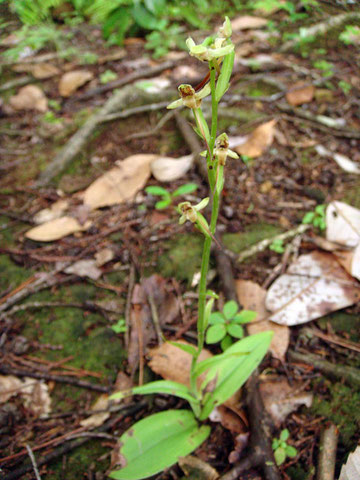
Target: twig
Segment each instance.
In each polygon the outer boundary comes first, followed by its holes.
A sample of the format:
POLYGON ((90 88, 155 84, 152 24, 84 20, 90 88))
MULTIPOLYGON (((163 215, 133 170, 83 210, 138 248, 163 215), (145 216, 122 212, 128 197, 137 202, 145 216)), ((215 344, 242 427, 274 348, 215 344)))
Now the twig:
POLYGON ((150 307, 152 319, 157 336, 159 345, 161 345, 164 341, 164 336, 161 329, 157 307, 155 303, 153 295, 149 293, 147 296, 150 307))
POLYGON ((138 79, 150 77, 159 73, 167 69, 173 68, 176 64, 175 61, 167 61, 155 66, 150 67, 145 69, 139 69, 129 74, 125 75, 121 78, 90 90, 79 96, 71 99, 71 102, 77 101, 81 101, 117 88, 119 88, 131 83, 138 79))
POLYGON ((33 77, 27 76, 19 78, 12 80, 11 80, 1 85, 0 86, 0 92, 25 85, 32 81, 37 81, 32 78, 33 77))
POLYGON ((360 371, 352 367, 342 365, 338 364, 333 364, 326 360, 323 360, 320 356, 308 353, 304 354, 297 352, 289 350, 288 353, 289 359, 294 362, 299 362, 311 365, 315 368, 332 377, 338 380, 342 380, 352 386, 360 387, 360 371))
POLYGON ((168 111, 159 121, 153 129, 145 131, 140 132, 136 132, 128 135, 122 140, 127 141, 132 139, 148 137, 157 134, 158 131, 161 130, 164 125, 174 116, 174 112, 172 111, 168 111))
POLYGON ((164 108, 168 105, 168 101, 163 102, 154 103, 131 108, 120 112, 113 113, 103 117, 102 122, 106 122, 129 117, 133 115, 136 115, 140 113, 144 113, 159 110, 164 108))
POLYGON ((227 252, 228 255, 233 258, 236 257, 236 261, 239 263, 243 262, 246 259, 258 253, 263 251, 276 240, 280 240, 284 241, 303 233, 310 228, 310 225, 301 224, 294 229, 290 230, 286 232, 267 239, 265 239, 256 244, 252 246, 248 249, 242 252, 237 256, 232 252, 227 252))
POLYGON ((30 457, 33 468, 35 474, 36 480, 41 480, 41 479, 36 462, 36 460, 31 448, 28 444, 26 444, 26 448, 30 457))
POLYGON ((338 436, 339 433, 337 427, 333 424, 329 424, 322 432, 320 440, 319 451, 319 456, 317 474, 317 480, 333 480, 334 478, 336 455, 338 436))
POLYGON ((129 346, 130 329, 130 326, 131 300, 135 283, 135 268, 134 264, 131 264, 129 278, 127 298, 126 302, 125 311, 125 321, 126 329, 124 337, 126 350, 129 346))
MULTIPOLYGON (((351 20, 355 20, 360 19, 360 12, 349 12, 330 17, 324 21, 316 24, 308 28, 304 29, 303 36, 310 37, 315 36, 326 33, 327 31, 340 25, 351 20)), ((290 50, 297 45, 298 39, 294 39, 290 40, 281 46, 280 50, 281 52, 285 52, 290 50)))
POLYGON ((1 363, 0 368, 0 373, 7 375, 14 375, 20 377, 27 377, 39 379, 72 385, 81 388, 107 393, 111 392, 111 387, 107 387, 102 385, 98 385, 73 378, 60 375, 56 375, 50 374, 46 372, 37 372, 26 370, 9 367, 1 363))

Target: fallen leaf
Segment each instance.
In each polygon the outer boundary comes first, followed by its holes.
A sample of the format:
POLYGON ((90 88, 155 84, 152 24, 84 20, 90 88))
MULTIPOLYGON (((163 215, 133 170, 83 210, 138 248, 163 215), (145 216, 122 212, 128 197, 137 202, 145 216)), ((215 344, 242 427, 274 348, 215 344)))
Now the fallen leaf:
POLYGON ((266 377, 259 382, 259 390, 266 410, 273 420, 275 427, 279 427, 286 419, 289 414, 297 410, 300 406, 304 405, 309 408, 311 407, 313 399, 313 393, 303 391, 304 385, 298 382, 295 382, 290 386, 286 378, 282 376, 274 377, 266 377))
POLYGON ((36 224, 42 224, 48 222, 57 218, 61 217, 63 213, 67 210, 69 204, 68 200, 60 199, 54 203, 48 208, 41 210, 34 215, 33 219, 36 224))
POLYGON ((24 234, 28 238, 35 241, 41 241, 45 242, 57 240, 71 234, 87 230, 90 227, 91 223, 90 221, 82 225, 73 217, 66 216, 64 217, 58 218, 42 224, 29 230, 29 231, 24 234))
POLYGON ((164 77, 153 77, 155 78, 141 80, 136 82, 135 84, 136 88, 138 88, 150 94, 157 94, 163 91, 171 85, 171 83, 169 79, 164 77))
POLYGON ((64 272, 68 274, 74 274, 80 277, 86 277, 95 280, 99 279, 102 275, 102 271, 98 268, 96 264, 96 260, 92 259, 83 259, 85 260, 80 260, 74 263, 65 269, 64 272))
POLYGON ((245 142, 241 145, 235 147, 235 151, 239 154, 248 156, 254 158, 261 156, 265 151, 273 142, 276 120, 274 119, 270 121, 260 125, 251 133, 245 142))
POLYGON ((52 64, 42 63, 37 63, 39 64, 32 65, 32 69, 30 70, 33 76, 37 79, 45 79, 50 78, 60 73, 60 71, 56 66, 52 64))
POLYGON ((268 20, 262 17, 253 16, 249 15, 245 15, 234 18, 231 22, 232 29, 235 33, 235 31, 260 28, 266 26, 268 22, 268 20))
POLYGON ((268 319, 277 323, 290 326, 304 323, 323 316, 329 313, 349 306, 357 302, 360 298, 360 287, 345 271, 338 263, 333 255, 328 253, 312 252, 311 254, 301 255, 288 269, 286 274, 282 275, 271 285, 266 297, 266 308, 273 312, 268 319))
POLYGON ((305 103, 309 103, 313 100, 315 93, 315 88, 313 85, 309 85, 301 82, 295 84, 286 92, 286 100, 290 105, 295 106, 301 105, 305 103))
MULTIPOLYGON (((150 359, 149 365, 152 370, 166 380, 176 381, 185 385, 190 386, 190 371, 192 359, 192 356, 188 353, 170 343, 165 342, 161 345, 150 350, 148 355, 150 359)), ((212 355, 208 350, 203 349, 199 357, 199 361, 201 361, 211 357, 212 355)), ((198 378, 199 385, 205 378, 204 374, 198 378)), ((181 340, 177 342, 186 345, 190 345, 188 342, 181 340)))
POLYGON ((240 303, 244 309, 257 312, 256 321, 247 324, 247 330, 249 334, 254 334, 270 330, 274 332, 274 334, 269 349, 273 356, 284 362, 290 339, 290 329, 285 325, 280 325, 265 319, 270 315, 265 306, 265 302, 267 291, 255 282, 244 280, 236 280, 236 285, 237 295, 240 303))
POLYGON ((61 78, 59 84, 59 91, 60 95, 64 97, 68 97, 72 95, 76 90, 89 81, 94 77, 93 73, 89 71, 83 70, 76 70, 65 73, 61 78))
POLYGON ((327 156, 333 158, 338 165, 346 172, 351 173, 360 174, 360 165, 350 159, 344 155, 332 152, 328 150, 322 145, 316 145, 315 149, 319 155, 323 156, 327 156))
POLYGON ((12 375, 0 375, 0 403, 4 403, 8 401, 11 397, 17 395, 23 386, 23 382, 18 378, 12 375))
POLYGON ((334 254, 337 260, 344 269, 352 276, 360 281, 360 243, 355 249, 351 251, 339 250, 334 251, 334 254))
POLYGON ((12 108, 16 110, 35 110, 43 113, 47 111, 48 107, 48 101, 45 95, 41 89, 37 86, 33 85, 28 85, 19 89, 18 94, 13 96, 9 98, 9 103, 12 108))
POLYGON ((131 156, 120 162, 116 166, 93 182, 85 191, 83 200, 85 205, 89 206, 92 209, 118 204, 133 199, 136 193, 143 188, 150 176, 150 163, 158 157, 158 155, 152 154, 139 154, 131 156))
POLYGON ((176 159, 168 157, 162 157, 158 158, 151 162, 151 172, 155 178, 159 181, 164 182, 173 181, 182 178, 188 171, 191 167, 193 163, 194 155, 187 155, 176 159))
POLYGON ((114 253, 112 249, 108 248, 105 248, 95 253, 96 266, 100 267, 101 266, 111 261, 114 257, 114 253))
POLYGON ((188 455, 188 456, 179 458, 178 463, 181 469, 182 469, 186 476, 185 478, 200 480, 215 480, 219 478, 218 472, 211 466, 207 463, 200 459, 194 456, 188 455))
POLYGON ((341 468, 339 480, 358 480, 360 477, 360 446, 358 446, 354 452, 350 453, 347 460, 345 464, 343 464, 341 468))
POLYGON ((356 247, 360 242, 360 210, 342 202, 334 201, 329 204, 326 210, 326 239, 347 247, 356 247))

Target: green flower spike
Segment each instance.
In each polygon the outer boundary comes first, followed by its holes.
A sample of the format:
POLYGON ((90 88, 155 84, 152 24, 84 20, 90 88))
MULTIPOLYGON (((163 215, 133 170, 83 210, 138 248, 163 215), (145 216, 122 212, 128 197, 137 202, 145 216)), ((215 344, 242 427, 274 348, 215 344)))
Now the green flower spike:
POLYGON ((219 35, 224 38, 227 39, 232 36, 232 30, 231 23, 229 19, 226 15, 225 20, 222 26, 219 30, 219 35))
POLYGON ((215 155, 218 159, 219 165, 223 166, 226 164, 226 160, 227 156, 228 156, 235 159, 239 158, 239 157, 236 152, 233 151, 229 149, 229 142, 228 137, 226 133, 223 133, 217 137, 216 142, 215 155))
POLYGON ((209 197, 206 197, 206 198, 196 205, 192 206, 190 202, 186 201, 186 202, 179 203, 178 208, 182 214, 179 220, 179 224, 183 224, 184 222, 188 220, 192 222, 192 223, 196 223, 198 220, 198 211, 205 208, 209 202, 209 197))
POLYGON ((186 41, 187 46, 189 50, 190 55, 195 57, 202 61, 206 61, 208 62, 218 58, 226 56, 234 50, 234 45, 230 44, 223 46, 223 42, 227 39, 221 37, 217 38, 212 46, 209 47, 203 44, 196 45, 193 39, 190 36, 186 41))
POLYGON ((174 109, 181 106, 185 106, 192 109, 196 109, 200 107, 202 99, 207 96, 211 93, 211 88, 209 84, 205 85, 206 86, 197 93, 192 86, 188 84, 181 84, 178 88, 181 98, 171 103, 167 107, 167 109, 174 109))

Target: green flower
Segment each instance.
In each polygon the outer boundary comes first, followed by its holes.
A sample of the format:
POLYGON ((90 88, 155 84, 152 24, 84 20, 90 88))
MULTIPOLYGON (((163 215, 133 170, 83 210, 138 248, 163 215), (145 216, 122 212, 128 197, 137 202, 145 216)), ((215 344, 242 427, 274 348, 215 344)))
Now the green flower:
POLYGON ((209 202, 209 197, 206 197, 206 198, 196 205, 192 206, 190 202, 186 201, 186 202, 179 203, 178 208, 182 214, 179 220, 179 224, 183 224, 184 222, 188 220, 192 222, 192 223, 196 223, 198 220, 198 211, 205 208, 209 202))
POLYGON ((202 44, 196 45, 193 39, 190 37, 186 40, 186 44, 189 49, 190 55, 195 57, 202 61, 206 61, 208 62, 214 59, 226 56, 234 50, 234 44, 229 44, 223 46, 223 44, 226 40, 226 38, 220 37, 216 38, 212 45, 208 46, 203 42, 202 44))
POLYGON ((211 88, 209 84, 205 85, 206 86, 197 93, 192 86, 188 84, 181 84, 178 88, 179 93, 181 98, 171 103, 166 107, 169 109, 174 109, 181 106, 185 106, 192 109, 196 109, 200 107, 202 99, 207 96, 211 93, 211 88))
POLYGON ((224 166, 226 164, 226 160, 227 156, 228 156, 235 159, 239 158, 239 157, 236 152, 233 151, 229 149, 229 142, 228 137, 226 133, 223 133, 217 137, 215 147, 216 145, 215 151, 214 153, 218 160, 220 165, 224 166))

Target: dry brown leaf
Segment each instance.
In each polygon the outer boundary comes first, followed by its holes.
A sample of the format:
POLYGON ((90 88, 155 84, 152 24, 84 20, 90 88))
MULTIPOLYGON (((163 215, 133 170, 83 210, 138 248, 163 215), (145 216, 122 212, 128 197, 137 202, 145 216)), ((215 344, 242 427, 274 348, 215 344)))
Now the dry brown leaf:
POLYGON ((83 259, 85 260, 80 260, 74 263, 65 269, 64 272, 68 274, 74 274, 80 277, 86 277, 95 280, 99 279, 102 275, 102 271, 97 267, 95 259, 83 259))
POLYGON ((38 79, 45 79, 50 78, 60 73, 60 71, 56 66, 52 64, 43 63, 39 63, 34 65, 33 64, 31 72, 34 77, 38 79))
POLYGON ((84 204, 93 209, 121 203, 133 199, 136 193, 143 188, 150 176, 150 163, 158 157, 158 155, 152 154, 138 154, 133 155, 122 161, 117 163, 117 166, 107 172, 92 183, 86 190, 84 194, 84 204))
POLYGON ((270 415, 276 427, 279 427, 289 414, 298 409, 301 405, 305 405, 309 408, 312 404, 313 396, 312 392, 305 392, 303 389, 303 385, 298 382, 293 383, 290 387, 286 378, 281 376, 262 379, 259 385, 260 393, 266 410, 270 415))
POLYGON ((35 241, 41 241, 45 242, 57 240, 71 234, 87 230, 90 226, 91 222, 89 221, 82 225, 73 217, 66 216, 64 217, 58 218, 42 224, 29 230, 25 235, 28 238, 35 241))
POLYGON ((36 224, 41 224, 55 219, 61 217, 64 212, 66 211, 69 206, 68 200, 60 199, 53 204, 48 208, 41 210, 34 215, 33 219, 36 224))
POLYGON ((268 319, 280 324, 291 326, 307 322, 356 303, 360 298, 360 288, 358 284, 338 263, 334 255, 327 253, 314 252, 310 254, 302 255, 293 263, 289 267, 286 274, 282 275, 273 283, 268 291, 266 299, 266 308, 273 312, 268 319))
POLYGON ((27 85, 27 86, 20 88, 17 94, 9 98, 9 103, 12 108, 16 110, 35 110, 41 112, 46 112, 48 108, 48 101, 45 95, 41 89, 37 86, 33 85, 27 85))
POLYGON ((93 73, 89 71, 83 70, 75 70, 70 72, 65 73, 61 78, 59 84, 59 91, 60 95, 64 97, 68 97, 72 95, 76 90, 89 81, 94 77, 93 73))
POLYGON ((25 406, 37 417, 45 418, 50 413, 51 407, 51 399, 48 392, 48 387, 44 382, 30 378, 24 378, 23 380, 11 375, 5 375, 7 376, 0 375, 0 403, 6 402, 13 396, 19 396, 23 397, 25 406))
POLYGON ((111 261, 114 257, 114 253, 112 249, 108 248, 105 248, 95 253, 96 266, 100 267, 101 266, 111 261))
POLYGON ((11 397, 17 395, 23 386, 23 382, 18 378, 12 375, 0 375, 0 403, 4 403, 8 401, 11 397))
POLYGON ((194 456, 188 455, 189 456, 179 458, 178 463, 180 467, 186 475, 186 478, 200 480, 215 480, 219 478, 218 472, 211 466, 207 463, 200 459, 194 456))
POLYGON ((289 104, 293 106, 296 106, 311 102, 313 100, 315 93, 315 86, 307 84, 300 82, 294 85, 286 94, 286 99, 289 104))
POLYGON ((187 155, 177 159, 168 157, 162 157, 158 158, 151 162, 151 172, 155 178, 159 181, 164 182, 173 181, 182 178, 188 171, 191 167, 193 163, 194 155, 187 155))
POLYGON ((266 290, 256 283, 251 281, 241 280, 236 280, 237 295, 240 303, 244 309, 252 310, 258 313, 258 315, 255 322, 247 324, 247 329, 250 335, 270 330, 274 332, 274 334, 269 349, 273 356, 284 362, 290 339, 290 331, 288 327, 284 325, 280 325, 265 319, 269 316, 269 312, 266 309, 265 304, 266 294, 266 290))
POLYGON ((251 133, 245 142, 237 147, 235 147, 235 151, 239 154, 248 156, 254 158, 261 156, 265 151, 272 143, 274 138, 274 133, 275 129, 276 119, 270 121, 260 125, 251 133))
POLYGON ((234 32, 236 31, 250 29, 254 29, 263 27, 267 25, 268 21, 268 20, 262 17, 253 16, 249 15, 245 15, 237 17, 235 19, 231 20, 231 25, 234 32))

